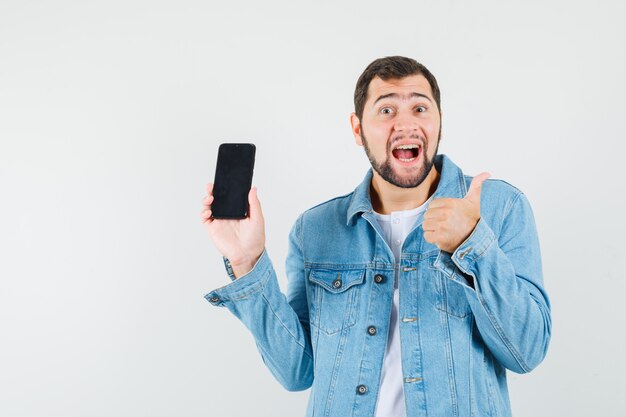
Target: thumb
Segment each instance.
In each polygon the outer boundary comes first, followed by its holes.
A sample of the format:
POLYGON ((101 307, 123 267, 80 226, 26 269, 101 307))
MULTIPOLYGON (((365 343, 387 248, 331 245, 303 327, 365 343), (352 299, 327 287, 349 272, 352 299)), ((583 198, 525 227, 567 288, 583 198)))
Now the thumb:
POLYGON ((251 187, 248 197, 249 207, 249 215, 250 219, 254 221, 263 220, 263 216, 260 202, 258 198, 257 191, 257 187, 251 187))
POLYGON ((483 172, 473 178, 468 191, 465 198, 473 202, 480 203, 480 200, 482 185, 485 180, 491 176, 491 174, 487 172, 483 172))

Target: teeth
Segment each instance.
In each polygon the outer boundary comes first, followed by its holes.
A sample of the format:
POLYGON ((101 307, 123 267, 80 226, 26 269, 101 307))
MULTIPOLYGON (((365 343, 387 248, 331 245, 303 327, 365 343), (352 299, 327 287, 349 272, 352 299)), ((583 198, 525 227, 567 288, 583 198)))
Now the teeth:
POLYGON ((419 148, 419 145, 415 144, 408 144, 404 145, 401 145, 395 148, 396 149, 414 149, 419 148))
POLYGON ((405 162, 410 162, 414 160, 415 158, 414 156, 413 158, 407 159, 402 158, 398 158, 400 161, 405 162))

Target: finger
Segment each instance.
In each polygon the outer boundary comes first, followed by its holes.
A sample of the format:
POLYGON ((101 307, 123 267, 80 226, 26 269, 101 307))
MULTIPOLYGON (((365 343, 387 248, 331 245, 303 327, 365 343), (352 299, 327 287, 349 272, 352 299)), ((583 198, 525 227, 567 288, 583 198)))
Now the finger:
POLYGON ((213 202, 214 198, 212 195, 208 195, 210 196, 205 196, 203 199, 203 204, 206 206, 211 206, 209 205, 213 202))
POLYGON ((436 198, 431 201, 428 205, 428 209, 432 209, 448 205, 455 199, 449 198, 436 198))
POLYGON ((431 224, 437 221, 445 221, 449 218, 450 214, 450 208, 446 206, 437 208, 430 209, 424 215, 424 220, 428 220, 431 224))
POLYGON ((208 209, 201 211, 201 220, 204 222, 208 222, 212 221, 211 216, 212 215, 212 211, 208 209))
POLYGON ((465 198, 475 202, 480 202, 480 198, 482 186, 483 182, 489 178, 491 174, 487 172, 483 172, 473 178, 468 191, 465 198))
POLYGON ((214 184, 209 182, 206 187, 207 194, 210 196, 212 196, 212 192, 214 187, 214 184))
POLYGON ((433 232, 435 229, 435 222, 431 220, 426 220, 422 223, 422 227, 425 233, 428 232, 433 232))
POLYGON ((250 211, 249 216, 251 220, 256 221, 263 221, 263 216, 260 202, 258 198, 257 191, 256 187, 252 187, 250 191, 248 196, 248 200, 250 208, 249 211, 250 211))

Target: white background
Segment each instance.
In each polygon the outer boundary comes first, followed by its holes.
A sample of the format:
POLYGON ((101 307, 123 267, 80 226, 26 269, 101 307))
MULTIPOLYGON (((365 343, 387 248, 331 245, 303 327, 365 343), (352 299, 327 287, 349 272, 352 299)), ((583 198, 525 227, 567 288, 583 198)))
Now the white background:
POLYGON ((546 285, 553 306, 553 339, 546 361, 530 375, 508 374, 515 416, 619 416, 626 407, 624 378, 626 265, 623 248, 626 210, 623 179, 625 139, 626 9, 622 1, 366 1, 340 2, 83 0, 35 1, 0 0, 0 416, 303 416, 309 392, 289 393, 265 369, 250 334, 227 310, 211 306, 202 295, 229 282, 219 257, 199 219, 205 184, 213 178, 218 143, 252 141, 258 146, 255 179, 266 218, 268 250, 285 289, 284 265, 288 231, 299 213, 318 202, 352 191, 370 166, 361 148, 354 145, 348 122, 355 82, 368 63, 379 57, 398 54, 416 58, 436 75, 442 91, 443 124, 441 149, 470 176, 486 170, 524 190, 533 205, 540 236, 546 285))

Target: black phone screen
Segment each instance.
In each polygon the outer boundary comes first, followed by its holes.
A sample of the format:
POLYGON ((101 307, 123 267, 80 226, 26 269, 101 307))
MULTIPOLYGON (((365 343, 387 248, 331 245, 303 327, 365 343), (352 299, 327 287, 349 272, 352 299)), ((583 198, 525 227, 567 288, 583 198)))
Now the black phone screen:
POLYGON ((241 219, 248 217, 248 194, 251 187, 252 181, 255 157, 255 144, 224 143, 219 146, 213 192, 214 200, 211 205, 212 218, 241 219))

